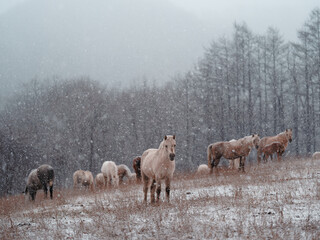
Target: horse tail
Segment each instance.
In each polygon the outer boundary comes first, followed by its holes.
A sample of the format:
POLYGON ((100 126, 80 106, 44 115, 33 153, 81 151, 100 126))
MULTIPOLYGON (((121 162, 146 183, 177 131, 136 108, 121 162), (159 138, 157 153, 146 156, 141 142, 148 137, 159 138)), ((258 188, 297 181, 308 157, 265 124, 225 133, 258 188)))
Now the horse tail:
POLYGON ((211 168, 212 166, 211 162, 212 156, 212 144, 210 144, 207 149, 207 155, 208 163, 208 167, 211 168))

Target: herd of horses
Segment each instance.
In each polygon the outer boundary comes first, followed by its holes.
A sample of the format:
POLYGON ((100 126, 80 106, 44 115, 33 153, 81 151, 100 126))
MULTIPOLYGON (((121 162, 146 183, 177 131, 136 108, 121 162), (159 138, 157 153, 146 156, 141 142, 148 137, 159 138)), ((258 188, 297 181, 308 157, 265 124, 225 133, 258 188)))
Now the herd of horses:
MULTIPOLYGON (((148 149, 140 156, 133 159, 133 168, 136 173, 131 173, 130 169, 124 164, 118 165, 112 161, 105 161, 102 165, 101 172, 96 175, 95 179, 90 171, 78 170, 73 174, 74 189, 83 188, 93 190, 96 188, 101 190, 118 187, 123 181, 126 176, 129 182, 135 181, 139 183, 142 181, 143 185, 144 202, 147 202, 147 194, 150 188, 150 193, 151 203, 158 202, 160 198, 161 188, 161 184, 164 180, 167 201, 170 201, 170 185, 175 169, 175 156, 176 142, 175 135, 165 136, 157 149, 148 149), (155 199, 155 192, 158 194, 155 199)), ((235 140, 217 142, 209 145, 207 149, 207 164, 202 164, 198 167, 197 174, 212 174, 214 169, 218 171, 217 167, 222 156, 231 163, 237 162, 238 170, 244 172, 245 161, 252 149, 257 148, 257 162, 260 163, 262 153, 265 161, 274 154, 277 154, 277 159, 280 160, 288 145, 292 140, 292 129, 287 129, 275 136, 260 138, 258 133, 235 140)), ((50 188, 50 196, 52 200, 53 191, 54 171, 50 165, 45 164, 36 169, 32 170, 28 177, 25 194, 30 193, 30 200, 35 200, 36 190, 43 189, 47 198, 48 184, 50 188)), ((320 158, 320 152, 315 152, 313 158, 320 158)))

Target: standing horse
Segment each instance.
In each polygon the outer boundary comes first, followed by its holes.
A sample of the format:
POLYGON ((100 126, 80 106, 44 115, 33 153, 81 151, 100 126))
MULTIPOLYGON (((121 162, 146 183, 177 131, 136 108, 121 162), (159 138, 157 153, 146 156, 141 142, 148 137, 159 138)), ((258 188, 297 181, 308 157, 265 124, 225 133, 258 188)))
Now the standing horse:
POLYGON ((262 150, 265 146, 274 142, 280 142, 284 147, 284 151, 287 147, 289 142, 292 142, 292 129, 287 129, 283 132, 278 134, 279 135, 268 137, 264 137, 260 140, 259 147, 257 153, 257 162, 260 163, 261 159, 262 150))
POLYGON ((281 159, 281 157, 285 150, 284 145, 279 142, 274 142, 265 146, 261 150, 264 154, 264 161, 266 162, 270 155, 270 157, 272 161, 272 157, 273 153, 277 153, 277 158, 279 162, 281 159))
POLYGON ((28 177, 27 184, 25 190, 25 194, 29 193, 32 201, 36 200, 35 199, 36 193, 39 189, 43 188, 45 195, 46 198, 47 196, 47 190, 48 192, 47 184, 49 184, 50 190, 50 197, 52 200, 53 196, 53 190, 54 172, 53 168, 49 165, 47 164, 43 164, 45 165, 42 165, 36 169, 32 170, 28 177))
POLYGON ((157 201, 159 201, 161 190, 161 181, 165 179, 166 191, 166 196, 169 203, 170 191, 170 183, 174 173, 175 169, 175 152, 176 144, 175 135, 171 136, 165 136, 158 149, 149 149, 145 151, 142 155, 141 160, 141 173, 144 186, 143 185, 144 197, 144 201, 147 202, 147 193, 150 184, 150 189, 151 203, 155 203, 155 190, 157 190, 157 201))
POLYGON ((233 160, 239 158, 240 158, 239 171, 241 170, 244 172, 245 159, 249 154, 254 145, 257 149, 260 139, 258 134, 254 134, 249 136, 244 137, 235 141, 225 142, 219 142, 209 145, 207 149, 208 165, 212 174, 214 167, 217 173, 217 167, 220 161, 221 157, 223 157, 229 160, 233 160))
POLYGON ((133 159, 133 168, 136 174, 136 179, 138 183, 141 182, 141 157, 139 156, 133 159))

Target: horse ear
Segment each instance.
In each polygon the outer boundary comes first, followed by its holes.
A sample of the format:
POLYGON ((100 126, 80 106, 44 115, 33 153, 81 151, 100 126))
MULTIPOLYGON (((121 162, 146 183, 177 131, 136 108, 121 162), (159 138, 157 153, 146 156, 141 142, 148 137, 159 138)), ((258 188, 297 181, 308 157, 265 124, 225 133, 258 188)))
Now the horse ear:
POLYGON ((167 136, 165 134, 164 140, 167 140, 167 136))
POLYGON ((175 140, 175 135, 173 135, 173 139, 175 140))

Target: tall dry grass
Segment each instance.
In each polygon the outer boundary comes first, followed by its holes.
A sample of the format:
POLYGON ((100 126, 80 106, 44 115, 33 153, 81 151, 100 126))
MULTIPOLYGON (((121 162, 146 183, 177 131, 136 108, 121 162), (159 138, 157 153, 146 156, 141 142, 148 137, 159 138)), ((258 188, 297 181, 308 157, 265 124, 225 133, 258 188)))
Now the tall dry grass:
POLYGON ((1 239, 30 239, 34 238, 65 239, 212 239, 236 238, 261 239, 320 239, 320 195, 319 190, 320 180, 320 162, 306 158, 286 159, 281 162, 269 162, 265 164, 246 166, 246 173, 240 173, 234 170, 220 169, 218 176, 196 176, 192 173, 176 173, 172 185, 171 202, 167 204, 163 188, 161 195, 161 203, 152 205, 143 203, 142 185, 133 184, 121 186, 120 188, 93 193, 68 189, 54 190, 54 200, 43 199, 43 194, 39 190, 35 203, 30 203, 23 195, 12 196, 0 199, 0 227, 1 239))

